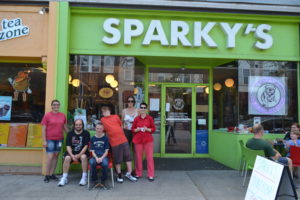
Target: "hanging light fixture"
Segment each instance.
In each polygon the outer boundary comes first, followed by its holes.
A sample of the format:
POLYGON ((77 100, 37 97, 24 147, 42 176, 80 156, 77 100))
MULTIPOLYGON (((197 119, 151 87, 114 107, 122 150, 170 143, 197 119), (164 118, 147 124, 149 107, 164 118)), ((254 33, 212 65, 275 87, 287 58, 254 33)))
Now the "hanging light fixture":
POLYGON ((138 94, 138 88, 136 86, 133 91, 135 95, 138 94))
POLYGON ((225 80, 225 83, 226 87, 233 87, 234 83, 234 80, 231 78, 229 78, 225 80))
POLYGON ((205 93, 208 94, 209 94, 209 87, 206 87, 205 89, 205 93))
POLYGON ((118 86, 118 82, 119 81, 115 80, 111 83, 110 82, 110 86, 114 88, 116 88, 118 86))
POLYGON ((109 74, 110 75, 106 75, 105 80, 108 84, 111 84, 115 79, 113 75, 109 74))
POLYGON ((72 82, 72 77, 73 76, 69 75, 69 84, 73 84, 72 83, 71 80, 72 82))
POLYGON ((214 84, 214 90, 219 91, 222 89, 222 85, 221 84, 217 82, 217 83, 214 84))
POLYGON ((80 85, 80 80, 78 79, 73 79, 72 81, 72 85, 75 87, 79 87, 80 85))

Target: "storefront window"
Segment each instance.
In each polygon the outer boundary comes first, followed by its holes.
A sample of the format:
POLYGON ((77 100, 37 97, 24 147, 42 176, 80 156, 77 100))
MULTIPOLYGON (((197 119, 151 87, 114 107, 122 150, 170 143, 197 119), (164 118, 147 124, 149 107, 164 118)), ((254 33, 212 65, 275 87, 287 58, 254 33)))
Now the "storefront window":
POLYGON ((199 83, 197 84, 204 83, 208 83, 208 70, 196 69, 189 69, 182 67, 184 68, 149 68, 149 81, 152 82, 161 82, 182 83, 199 83))
POLYGON ((0 122, 40 122, 44 114, 45 106, 45 92, 46 76, 46 72, 41 66, 41 64, 9 63, 0 63, 0 122))
POLYGON ((214 70, 214 128, 227 128, 232 131, 232 127, 238 127, 240 132, 247 132, 247 127, 251 127, 256 123, 261 123, 267 132, 274 133, 282 133, 290 128, 291 123, 297 121, 297 79, 296 62, 260 61, 240 60, 223 66, 216 67, 214 70))
POLYGON ((46 73, 41 64, 11 63, 0 63, 0 138, 0 147, 8 147, 12 148, 16 147, 21 148, 27 147, 28 148, 42 148, 42 127, 40 123, 44 114, 45 106, 46 73))
POLYGON ((74 119, 80 117, 86 122, 86 128, 89 130, 93 130, 95 125, 99 119, 101 115, 100 107, 107 104, 113 108, 112 113, 120 115, 122 111, 126 106, 126 99, 130 96, 134 96, 136 100, 136 107, 138 107, 140 103, 144 101, 144 87, 143 83, 144 77, 144 66, 137 61, 134 57, 108 56, 73 55, 71 55, 70 64, 69 87, 69 123, 71 124, 74 119))

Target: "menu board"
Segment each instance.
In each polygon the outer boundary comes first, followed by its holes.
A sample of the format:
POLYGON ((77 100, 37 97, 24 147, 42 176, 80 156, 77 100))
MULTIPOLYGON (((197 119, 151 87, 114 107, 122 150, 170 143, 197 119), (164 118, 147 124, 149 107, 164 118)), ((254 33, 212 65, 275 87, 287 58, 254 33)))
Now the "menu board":
POLYGON ((254 167, 247 190, 245 200, 256 200, 260 199, 265 200, 274 200, 276 196, 278 189, 279 183, 280 183, 284 166, 280 164, 260 156, 257 156, 256 159, 254 167))
POLYGON ((29 124, 28 127, 28 131, 27 142, 26 146, 31 148, 34 147, 43 147, 42 136, 42 125, 40 124, 29 124))
POLYGON ((0 147, 6 147, 7 145, 9 133, 10 123, 0 123, 0 147))
POLYGON ((25 147, 26 143, 27 136, 28 124, 11 124, 10 127, 8 142, 8 147, 25 147))

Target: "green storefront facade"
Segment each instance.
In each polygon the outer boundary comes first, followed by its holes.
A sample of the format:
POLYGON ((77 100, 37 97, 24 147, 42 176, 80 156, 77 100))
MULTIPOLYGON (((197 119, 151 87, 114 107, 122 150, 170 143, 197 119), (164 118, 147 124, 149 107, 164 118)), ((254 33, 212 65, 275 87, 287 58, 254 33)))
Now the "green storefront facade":
MULTIPOLYGON (((132 86, 131 91, 112 88, 117 100, 122 101, 129 95, 136 95, 135 88, 140 88, 143 94, 141 98, 149 104, 149 112, 154 116, 158 130, 155 135, 156 144, 155 157, 187 157, 194 158, 209 157, 233 168, 237 168, 240 156, 237 140, 249 138, 250 134, 227 133, 226 120, 221 123, 214 114, 215 104, 214 99, 217 94, 214 88, 216 78, 215 73, 215 67, 235 63, 241 64, 243 60, 256 61, 292 62, 296 83, 296 105, 300 105, 299 98, 299 27, 300 18, 288 16, 199 12, 155 10, 102 8, 73 6, 67 2, 59 2, 58 6, 57 25, 57 41, 55 93, 56 98, 61 101, 63 112, 73 114, 70 110, 77 108, 79 103, 72 107, 73 97, 83 100, 88 95, 83 91, 90 92, 81 85, 81 93, 74 89, 70 89, 69 80, 76 77, 84 84, 84 68, 77 69, 77 59, 80 63, 84 56, 89 56, 90 60, 85 62, 94 63, 95 55, 100 61, 101 68, 91 68, 104 75, 115 73, 105 69, 105 59, 115 59, 112 61, 134 58, 136 69, 143 71, 137 76, 142 77, 136 82, 134 77, 137 72, 133 72, 133 79, 126 77, 132 86), (208 133, 208 151, 202 151, 198 149, 198 133, 208 133), (173 78, 168 78, 171 71, 173 78), (71 65, 76 67, 77 73, 71 65)), ((115 102, 117 115, 123 107, 116 102, 107 98, 103 102, 115 102)), ((103 103, 99 96, 97 101, 93 101, 90 94, 90 105, 98 106, 103 103)), ((293 120, 300 119, 298 107, 295 112, 293 120)), ((281 135, 270 134, 266 137, 273 139, 281 135)), ((91 115, 99 116, 97 107, 91 115)), ((92 81, 85 84, 93 89, 92 81)), ((233 126, 239 126, 237 120, 233 126)), ((82 109, 87 101, 81 104, 82 109)), ((96 90, 101 89, 101 85, 96 90)), ((95 75, 96 79, 100 77, 95 75)))

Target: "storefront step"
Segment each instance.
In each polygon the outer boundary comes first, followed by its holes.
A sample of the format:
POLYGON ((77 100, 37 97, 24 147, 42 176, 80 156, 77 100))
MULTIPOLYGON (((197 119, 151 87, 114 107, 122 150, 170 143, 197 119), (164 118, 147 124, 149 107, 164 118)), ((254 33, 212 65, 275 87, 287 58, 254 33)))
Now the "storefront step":
MULTIPOLYGON (((155 169, 158 170, 188 170, 186 171, 195 170, 228 170, 232 169, 228 167, 213 160, 209 158, 154 158, 155 164, 155 169)), ((146 163, 144 160, 144 165, 146 168, 146 163)))
POLYGON ((40 175, 42 171, 42 167, 40 166, 17 166, 4 165, 0 166, 0 174, 10 174, 33 175, 40 175))

